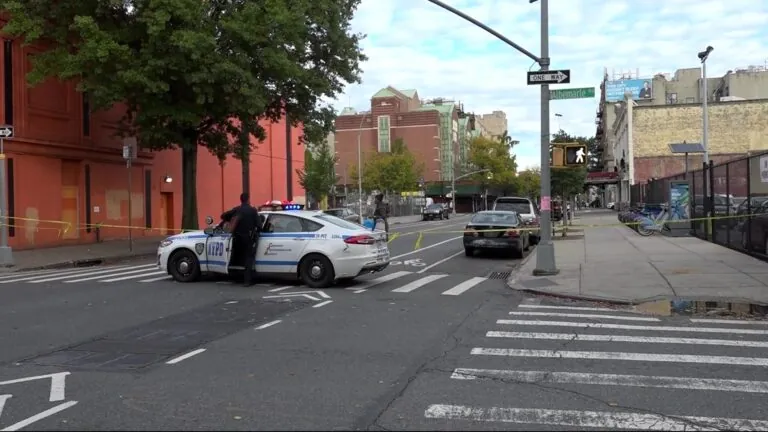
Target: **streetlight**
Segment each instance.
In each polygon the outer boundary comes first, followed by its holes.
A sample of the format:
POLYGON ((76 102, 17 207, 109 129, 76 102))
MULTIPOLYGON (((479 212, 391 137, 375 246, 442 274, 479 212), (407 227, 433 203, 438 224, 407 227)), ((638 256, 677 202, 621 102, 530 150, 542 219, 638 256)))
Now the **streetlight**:
POLYGON ((467 173, 457 177, 453 177, 451 183, 451 189, 453 204, 452 214, 456 215, 456 186, 455 184, 457 180, 477 174, 485 172, 490 172, 490 169, 481 169, 483 170, 478 170, 467 173))
POLYGON ((700 60, 702 65, 701 69, 702 77, 702 120, 703 124, 702 139, 702 143, 704 150, 704 163, 709 164, 708 137, 708 92, 706 68, 706 61, 709 55, 713 50, 713 46, 707 46, 706 50, 698 53, 698 57, 700 60))
POLYGON ((557 122, 558 128, 558 133, 561 129, 562 131, 561 127, 560 120, 558 120, 563 117, 563 115, 559 113, 555 113, 555 117, 558 118, 557 122))

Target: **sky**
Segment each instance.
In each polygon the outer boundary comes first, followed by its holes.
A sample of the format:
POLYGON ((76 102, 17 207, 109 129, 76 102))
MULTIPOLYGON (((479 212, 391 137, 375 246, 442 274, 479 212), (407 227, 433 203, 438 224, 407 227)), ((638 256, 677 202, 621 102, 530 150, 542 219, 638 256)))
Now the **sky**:
MULTIPOLYGON (((596 87, 596 98, 551 101, 551 133, 561 128, 572 135, 593 136, 600 84, 606 67, 609 75, 639 71, 640 78, 649 78, 658 73, 674 73, 676 69, 701 66, 696 54, 711 45, 714 49, 706 64, 709 77, 723 75, 727 70, 768 64, 768 0, 610 0, 550 0, 550 47, 551 69, 571 69, 571 83, 550 88, 596 87)), ((339 110, 348 105, 358 110, 370 110, 370 98, 378 90, 389 85, 399 89, 416 88, 422 99, 441 97, 462 101, 466 111, 482 114, 502 109, 507 115, 509 134, 521 143, 513 149, 520 170, 539 165, 540 125, 540 87, 526 85, 526 71, 539 69, 532 60, 478 27, 425 0, 362 0, 352 24, 354 32, 367 34, 361 48, 369 58, 363 65, 362 84, 349 85, 333 104, 339 110)), ((484 23, 535 55, 540 55, 540 5, 526 0, 443 0, 448 4, 484 23)))

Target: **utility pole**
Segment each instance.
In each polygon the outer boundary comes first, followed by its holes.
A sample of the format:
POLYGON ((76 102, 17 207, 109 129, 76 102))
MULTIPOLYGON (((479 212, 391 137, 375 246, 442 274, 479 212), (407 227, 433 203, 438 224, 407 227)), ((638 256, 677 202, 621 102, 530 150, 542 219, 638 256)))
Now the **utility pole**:
POLYGON ((533 274, 539 276, 554 275, 560 272, 556 266, 554 248, 552 241, 551 212, 551 183, 549 159, 550 131, 550 99, 549 84, 565 84, 570 82, 570 71, 550 71, 548 10, 549 0, 529 0, 530 4, 540 1, 541 5, 541 57, 538 57, 486 25, 439 0, 427 0, 474 24, 533 60, 540 65, 540 72, 528 72, 528 85, 541 85, 541 147, 540 151, 541 189, 541 196, 540 241, 537 247, 537 264, 533 274))
POLYGON ((9 239, 8 226, 13 222, 10 218, 8 212, 8 206, 6 193, 8 186, 8 182, 6 168, 6 156, 4 152, 4 139, 13 139, 14 133, 14 128, 10 125, 2 125, 0 128, 0 265, 9 267, 14 265, 12 249, 9 245, 9 239))

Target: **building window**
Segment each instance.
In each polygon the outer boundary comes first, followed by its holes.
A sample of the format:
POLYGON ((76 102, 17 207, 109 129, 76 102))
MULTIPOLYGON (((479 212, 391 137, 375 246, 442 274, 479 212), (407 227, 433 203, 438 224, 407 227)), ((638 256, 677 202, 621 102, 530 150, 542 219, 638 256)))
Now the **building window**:
POLYGON ((4 102, 4 123, 8 125, 13 125, 14 116, 13 85, 13 41, 9 40, 3 40, 3 67, 4 71, 3 76, 4 102))
POLYGON ((667 95, 667 103, 670 104, 676 104, 678 100, 677 97, 678 96, 677 93, 670 93, 668 94, 667 95))
POLYGON ((390 117, 387 115, 383 115, 378 117, 378 152, 390 152, 391 137, 390 134, 390 117))

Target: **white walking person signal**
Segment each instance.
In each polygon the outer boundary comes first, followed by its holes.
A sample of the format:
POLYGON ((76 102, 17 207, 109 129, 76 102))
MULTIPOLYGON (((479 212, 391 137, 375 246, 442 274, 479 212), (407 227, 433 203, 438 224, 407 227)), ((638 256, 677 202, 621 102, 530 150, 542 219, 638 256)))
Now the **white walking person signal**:
POLYGON ((576 163, 583 163, 585 154, 584 148, 579 148, 576 152, 576 163))

